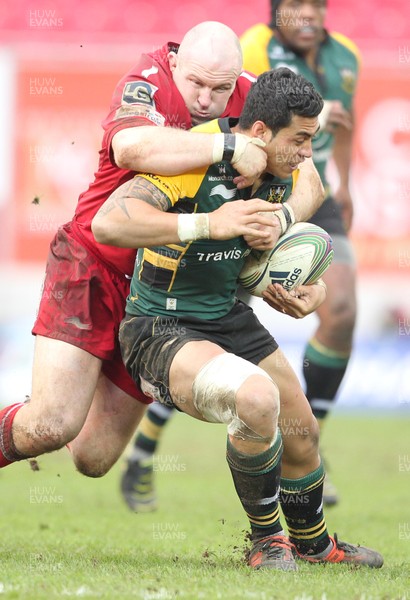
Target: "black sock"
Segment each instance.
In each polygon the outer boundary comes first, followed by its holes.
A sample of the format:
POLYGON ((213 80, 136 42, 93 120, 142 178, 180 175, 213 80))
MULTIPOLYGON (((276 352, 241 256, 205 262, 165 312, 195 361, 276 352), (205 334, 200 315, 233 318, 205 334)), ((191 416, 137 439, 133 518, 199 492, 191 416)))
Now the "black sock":
POLYGON ((350 357, 350 353, 343 353, 331 350, 318 342, 315 338, 312 338, 306 347, 303 363, 303 372, 306 383, 306 396, 312 408, 313 414, 319 419, 323 420, 331 408, 345 373, 350 357))
POLYGON ((172 415, 174 409, 156 402, 150 405, 139 426, 137 432, 134 442, 134 446, 129 459, 130 461, 141 460, 154 454, 160 439, 164 427, 172 415))
POLYGON ((279 492, 282 445, 281 437, 279 432, 272 447, 258 455, 248 455, 238 452, 228 440, 227 445, 227 461, 230 468, 237 493, 250 522, 253 541, 269 536, 281 533, 283 531, 280 521, 278 496, 279 492))

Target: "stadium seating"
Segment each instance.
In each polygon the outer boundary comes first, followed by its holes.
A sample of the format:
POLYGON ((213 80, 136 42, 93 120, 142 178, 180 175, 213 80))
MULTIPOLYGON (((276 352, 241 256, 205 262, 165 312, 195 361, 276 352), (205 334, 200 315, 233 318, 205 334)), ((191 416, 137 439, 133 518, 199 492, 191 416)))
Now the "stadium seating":
MULTIPOLYGON (((217 0, 207 0, 206 5, 188 0, 171 5, 164 0, 149 1, 117 0, 114 5, 110 3, 102 3, 95 0, 84 2, 80 0, 57 0, 41 3, 41 8, 36 8, 30 0, 2 0, 0 11, 0 31, 6 40, 30 39, 55 40, 56 33, 92 32, 103 37, 108 34, 130 41, 131 36, 166 33, 171 32, 178 38, 190 27, 201 20, 210 19, 220 20, 230 25, 239 34, 256 20, 268 20, 268 0, 255 0, 251 3, 244 0, 233 0, 221 3, 217 0)), ((407 0, 396 0, 388 4, 383 0, 368 0, 361 2, 354 0, 329 0, 329 25, 336 28, 356 40, 369 43, 373 40, 382 40, 387 44, 393 44, 400 40, 410 39, 410 20, 404 17, 407 7, 407 0)))

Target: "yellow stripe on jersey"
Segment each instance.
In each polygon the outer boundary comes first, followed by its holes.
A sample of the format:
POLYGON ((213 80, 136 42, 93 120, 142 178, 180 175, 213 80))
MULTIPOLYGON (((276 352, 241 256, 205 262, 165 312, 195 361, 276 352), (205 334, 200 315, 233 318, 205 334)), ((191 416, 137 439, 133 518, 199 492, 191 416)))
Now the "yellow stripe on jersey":
POLYGON ((143 262, 145 260, 154 266, 166 269, 172 271, 176 270, 178 265, 178 259, 170 258, 172 257, 162 255, 149 249, 145 248, 143 254, 143 262))
POLYGON ((148 174, 138 174, 137 176, 145 179, 154 185, 168 197, 170 203, 170 207, 174 206, 181 198, 193 198, 196 194, 203 180, 204 174, 203 169, 195 171, 192 171, 182 175, 172 176, 163 176, 159 177, 148 174))
POLYGON ((177 266, 173 273, 171 281, 167 291, 170 292, 172 288, 176 278, 177 270, 178 269, 183 258, 185 254, 188 250, 192 242, 188 242, 186 246, 182 249, 181 253, 177 261, 177 266))
POLYGON ((167 248, 168 247, 179 252, 183 252, 185 250, 186 246, 186 245, 171 244, 167 244, 167 248))
POLYGON ((354 54, 358 62, 359 66, 361 65, 361 55, 359 50, 355 43, 351 40, 342 34, 337 32, 331 32, 330 35, 333 38, 337 41, 344 46, 354 54))
POLYGON ((257 75, 269 70, 270 68, 267 49, 270 40, 274 34, 270 28, 264 24, 257 24, 246 31, 240 38, 243 55, 243 68, 257 75))
POLYGON ((163 255, 155 251, 145 248, 143 252, 143 257, 141 263, 141 267, 139 271, 139 280, 141 276, 144 270, 144 262, 148 263, 152 266, 165 269, 172 273, 169 285, 167 289, 168 293, 172 289, 180 263, 191 244, 191 242, 182 248, 176 246, 180 251, 179 257, 174 258, 163 255))

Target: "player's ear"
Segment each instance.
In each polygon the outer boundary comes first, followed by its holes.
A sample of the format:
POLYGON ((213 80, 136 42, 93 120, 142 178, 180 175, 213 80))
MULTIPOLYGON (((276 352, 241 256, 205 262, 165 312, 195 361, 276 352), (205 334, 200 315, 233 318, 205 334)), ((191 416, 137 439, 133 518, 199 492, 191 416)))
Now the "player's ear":
POLYGON ((177 57, 176 53, 171 51, 172 52, 169 52, 167 57, 168 59, 169 65, 171 72, 174 71, 177 65, 177 57))
POLYGON ((255 121, 251 129, 252 137, 257 137, 261 139, 266 143, 271 140, 271 131, 266 125, 264 122, 259 120, 260 121, 255 121))

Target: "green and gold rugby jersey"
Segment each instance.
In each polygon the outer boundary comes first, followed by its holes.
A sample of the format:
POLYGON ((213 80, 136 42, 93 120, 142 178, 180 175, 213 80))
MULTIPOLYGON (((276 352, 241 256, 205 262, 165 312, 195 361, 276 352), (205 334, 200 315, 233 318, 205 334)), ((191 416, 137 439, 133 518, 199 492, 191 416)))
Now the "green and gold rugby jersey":
MULTIPOLYGON (((126 310, 128 314, 155 316, 161 315, 190 316, 210 320, 220 318, 229 312, 234 305, 238 276, 250 249, 241 235, 230 240, 203 240, 139 249, 137 256, 126 310)), ((212 165, 206 169, 196 170, 181 175, 169 177, 149 175, 137 175, 147 179, 161 190, 168 197, 169 205, 168 212, 179 213, 210 213, 226 202, 250 198, 250 188, 239 191, 233 181, 238 174, 229 162, 221 162, 212 165)), ((271 202, 282 202, 290 195, 292 186, 281 182, 270 175, 265 178, 253 197, 261 198, 271 202)), ((194 131, 231 133, 230 126, 238 122, 234 119, 220 119, 195 127, 194 131)))
MULTIPOLYGON (((258 24, 246 31, 240 39, 244 57, 244 68, 258 75, 268 70, 283 67, 287 67, 296 73, 302 75, 313 84, 325 100, 339 100, 346 110, 351 110, 353 98, 357 81, 360 59, 357 47, 351 40, 339 33, 327 33, 318 50, 316 70, 312 70, 307 64, 303 57, 284 45, 277 39, 275 31, 263 24, 258 24)), ((334 138, 328 131, 320 131, 312 141, 313 151, 313 160, 324 184, 327 184, 325 171, 328 160, 331 156, 334 138)))

